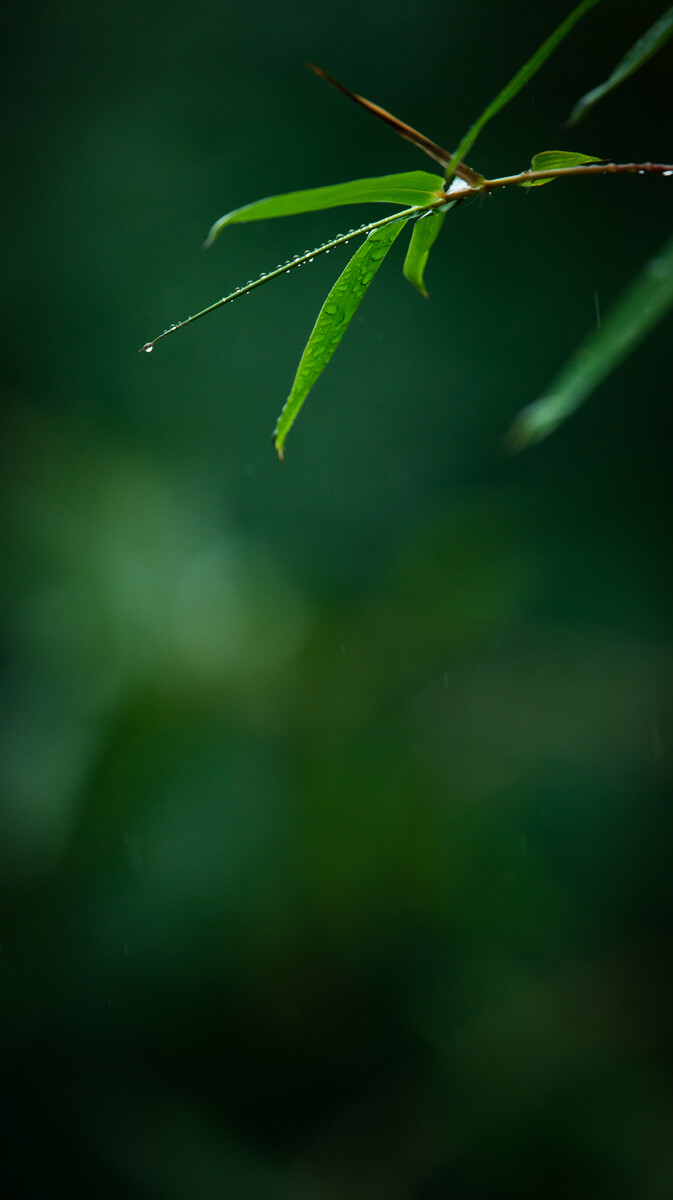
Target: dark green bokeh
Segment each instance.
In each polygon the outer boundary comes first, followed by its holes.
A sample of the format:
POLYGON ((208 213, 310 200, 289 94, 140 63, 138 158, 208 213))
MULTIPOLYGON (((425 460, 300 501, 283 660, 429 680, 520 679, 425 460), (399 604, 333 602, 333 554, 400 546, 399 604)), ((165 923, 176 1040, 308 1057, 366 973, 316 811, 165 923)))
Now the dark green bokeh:
MULTIPOLYGON (((673 1190, 670 961, 672 945, 669 465, 670 321, 663 324, 560 433, 527 454, 508 460, 501 440, 518 408, 538 396, 585 333, 670 233, 671 180, 633 177, 589 180, 497 196, 448 216, 427 271, 428 303, 402 279, 403 248, 395 246, 293 431, 281 470, 269 438, 319 306, 349 252, 335 252, 139 356, 144 340, 264 269, 356 223, 355 209, 229 229, 206 255, 199 246, 218 215, 269 193, 428 166, 418 153, 301 68, 308 58, 450 147, 571 5, 529 3, 284 5, 79 4, 26 6, 4 37, 7 101, 5 251, 5 631, 0 847, 3 1076, 8 1110, 2 1161, 14 1195, 127 1196, 136 1199, 428 1200, 515 1196, 666 1200, 673 1190)), ((662 7, 605 0, 478 142, 469 163, 491 175, 525 168, 536 151, 561 147, 614 158, 671 161, 670 46, 571 133, 560 128, 578 97, 601 80, 662 7)))

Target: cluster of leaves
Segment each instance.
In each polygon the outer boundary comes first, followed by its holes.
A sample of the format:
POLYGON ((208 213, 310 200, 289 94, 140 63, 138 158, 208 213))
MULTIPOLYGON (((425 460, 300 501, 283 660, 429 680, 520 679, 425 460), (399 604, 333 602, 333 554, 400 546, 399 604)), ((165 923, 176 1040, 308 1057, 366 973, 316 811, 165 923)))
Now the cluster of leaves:
MULTIPOLYGON (((347 264, 323 304, 300 361, 293 384, 276 426, 273 442, 282 462, 286 438, 307 396, 334 353, 385 256, 406 224, 413 222, 412 234, 403 269, 405 277, 426 297, 424 274, 428 257, 449 210, 476 195, 506 186, 535 187, 569 175, 633 171, 673 175, 673 165, 645 163, 614 164, 593 156, 569 151, 545 151, 534 156, 528 171, 490 181, 463 162, 485 125, 521 90, 580 19, 601 0, 582 0, 504 87, 466 133, 453 155, 372 102, 349 91, 317 68, 311 68, 441 164, 444 175, 416 171, 360 180, 266 198, 228 213, 213 225, 205 245, 211 245, 226 226, 346 205, 377 202, 397 205, 401 211, 364 225, 276 268, 167 330, 142 348, 151 351, 156 341, 273 278, 357 236, 367 237, 347 264)), ((510 444, 518 449, 547 435, 577 408, 673 304, 673 237, 620 299, 553 382, 547 393, 520 413, 510 431, 510 444)), ((607 81, 584 96, 575 107, 567 124, 575 125, 590 108, 646 62, 673 35, 673 7, 646 32, 617 65, 607 81)))

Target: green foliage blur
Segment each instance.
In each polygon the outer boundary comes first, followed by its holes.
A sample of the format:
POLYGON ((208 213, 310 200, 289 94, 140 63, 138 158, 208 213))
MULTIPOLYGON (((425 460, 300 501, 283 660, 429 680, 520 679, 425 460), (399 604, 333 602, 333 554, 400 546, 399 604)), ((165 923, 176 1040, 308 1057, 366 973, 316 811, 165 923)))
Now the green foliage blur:
MULTIPOLYGON (((350 215, 323 213, 229 230, 206 255, 199 249, 214 218, 265 194, 427 166, 419 154, 302 69, 308 58, 449 147, 567 11, 569 3, 344 0, 339 6, 196 3, 67 0, 15 9, 4 30, 5 123, 3 346, 4 549, 0 862, 0 991, 5 1195, 184 1200, 432 1200, 543 1196, 548 1200, 665 1200, 673 1194, 671 769, 670 318, 553 438, 522 456, 507 457, 501 439, 517 410, 536 396, 670 230, 671 186, 657 177, 600 178, 505 194, 450 214, 427 273, 428 302, 401 278, 402 249, 394 247, 296 428, 282 469, 269 438, 322 299, 353 249, 335 252, 139 355, 147 338, 270 266, 348 227, 350 215)), ((469 164, 492 175, 524 169, 537 151, 568 148, 618 160, 670 161, 673 100, 668 47, 568 135, 561 126, 575 101, 603 79, 662 7, 605 0, 481 137, 469 164)))

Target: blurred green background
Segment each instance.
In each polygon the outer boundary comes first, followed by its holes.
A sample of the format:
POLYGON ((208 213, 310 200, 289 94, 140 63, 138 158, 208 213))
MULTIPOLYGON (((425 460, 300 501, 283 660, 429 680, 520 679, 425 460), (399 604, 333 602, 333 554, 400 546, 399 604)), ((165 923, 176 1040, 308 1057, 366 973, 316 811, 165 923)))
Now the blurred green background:
MULTIPOLYGON (((497 196, 450 214, 427 271, 428 303, 401 278, 402 242, 394 248, 291 436, 281 470, 269 438, 321 300, 350 253, 343 248, 139 356, 146 339, 265 269, 382 209, 353 209, 229 229, 207 255, 199 249, 214 218, 262 195, 399 170, 432 169, 423 157, 302 68, 308 58, 449 147, 568 10, 570 3, 422 2, 264 3, 29 3, 5 18, 4 513, 0 986, 6 1195, 182 1199, 409 1200, 518 1196, 664 1200, 673 1194, 670 550, 671 323, 664 322, 575 418, 541 446, 509 459, 501 439, 518 408, 533 399, 670 230, 672 187, 660 177, 604 178, 497 196)), ((663 6, 607 1, 584 20, 541 73, 484 133, 469 162, 490 175, 523 169, 540 149, 567 148, 612 158, 672 161, 670 47, 569 134, 561 126, 577 97, 602 80, 663 6)))

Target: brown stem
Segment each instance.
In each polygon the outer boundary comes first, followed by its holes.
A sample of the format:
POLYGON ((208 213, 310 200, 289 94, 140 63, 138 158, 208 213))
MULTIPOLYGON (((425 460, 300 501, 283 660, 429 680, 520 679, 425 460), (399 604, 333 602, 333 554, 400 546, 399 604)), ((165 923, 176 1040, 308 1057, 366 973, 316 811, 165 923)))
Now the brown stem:
POLYGON ((648 162, 620 164, 609 162, 594 164, 581 164, 577 166, 553 169, 545 171, 526 171, 521 173, 492 180, 485 180, 480 190, 489 191, 508 186, 515 186, 539 180, 613 173, 623 174, 627 173, 673 175, 673 165, 648 162))
MULTIPOLYGON (((394 130, 402 137, 427 154, 445 168, 449 165, 453 156, 442 147, 377 104, 355 93, 320 68, 310 63, 306 63, 307 68, 326 81, 394 130)), ((458 162, 454 167, 454 174, 473 187, 480 187, 484 177, 464 163, 458 162)))

